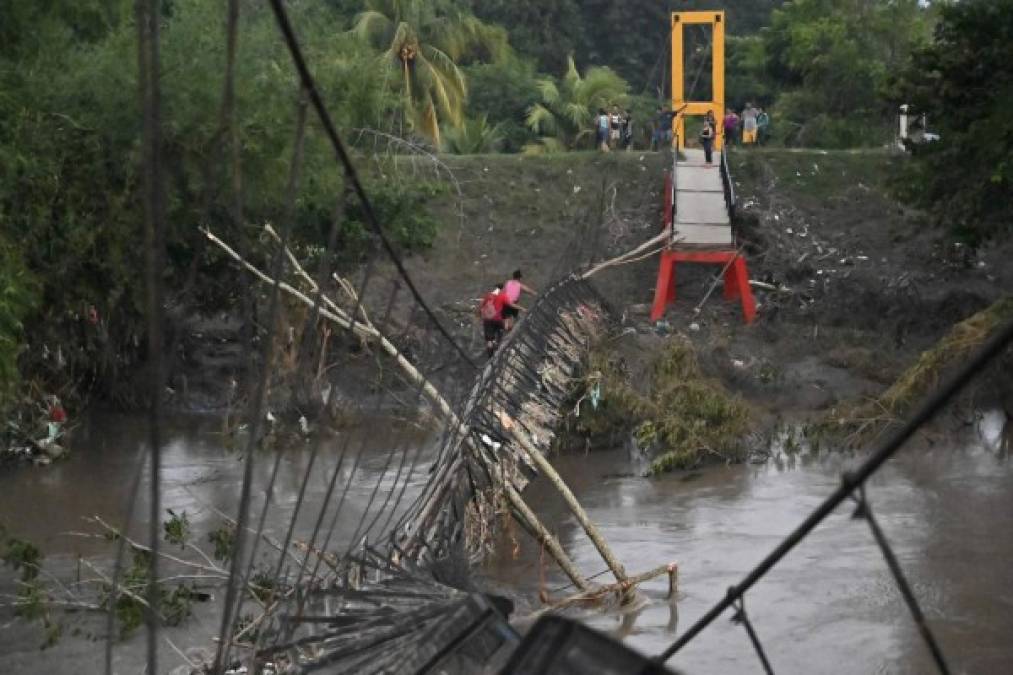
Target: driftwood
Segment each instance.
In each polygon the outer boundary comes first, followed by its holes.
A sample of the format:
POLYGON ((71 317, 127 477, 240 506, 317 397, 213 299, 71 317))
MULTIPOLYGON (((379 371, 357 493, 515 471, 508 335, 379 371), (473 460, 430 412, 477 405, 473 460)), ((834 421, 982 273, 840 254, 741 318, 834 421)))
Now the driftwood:
POLYGON ((629 578, 624 581, 598 587, 588 591, 581 592, 552 603, 547 607, 526 618, 536 618, 544 613, 561 611, 574 606, 583 606, 600 603, 607 597, 616 597, 620 603, 625 604, 630 593, 637 585, 652 580, 665 574, 669 575, 669 588, 667 599, 671 602, 675 602, 678 585, 678 565, 674 563, 669 563, 629 578))
POLYGON ((582 279, 587 279, 600 272, 611 267, 633 263, 651 257, 671 244, 671 228, 666 226, 660 234, 645 242, 633 249, 621 255, 598 264, 580 275, 582 279))
POLYGON ((587 514, 565 482, 544 455, 532 446, 530 442, 518 428, 514 420, 504 412, 500 410, 499 417, 501 424, 552 484, 563 499, 603 558, 615 577, 618 583, 623 584, 628 581, 624 567, 615 556, 597 527, 590 519, 587 514))

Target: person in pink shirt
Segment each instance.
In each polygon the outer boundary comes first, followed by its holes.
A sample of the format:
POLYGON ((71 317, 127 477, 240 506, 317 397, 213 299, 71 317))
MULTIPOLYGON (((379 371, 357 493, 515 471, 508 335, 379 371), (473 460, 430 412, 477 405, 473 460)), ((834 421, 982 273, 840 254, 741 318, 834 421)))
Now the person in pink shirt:
POLYGON ((521 281, 522 277, 522 273, 519 269, 514 271, 511 278, 504 285, 503 293, 506 297, 506 304, 503 308, 503 317, 505 326, 505 330, 510 331, 515 320, 519 313, 523 308, 517 304, 522 292, 526 292, 530 294, 535 294, 534 290, 526 285, 521 281))
POLYGON ((727 109, 723 122, 724 140, 725 144, 729 146, 733 145, 737 142, 740 118, 733 110, 727 109))

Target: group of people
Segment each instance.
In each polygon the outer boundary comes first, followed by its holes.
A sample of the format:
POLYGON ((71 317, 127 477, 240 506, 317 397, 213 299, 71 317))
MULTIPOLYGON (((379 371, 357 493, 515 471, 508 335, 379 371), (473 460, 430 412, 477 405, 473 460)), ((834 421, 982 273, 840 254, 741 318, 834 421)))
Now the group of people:
MULTIPOLYGON (((746 145, 762 144, 766 140, 770 122, 769 115, 761 108, 754 107, 752 103, 747 103, 740 116, 731 109, 727 109, 721 124, 724 141, 729 146, 739 143, 746 145)), ((712 111, 708 111, 705 118, 700 134, 700 142, 704 151, 706 163, 711 164, 712 160, 714 141, 718 134, 717 122, 712 111)))
POLYGON ((601 107, 596 118, 596 145, 603 152, 608 152, 612 149, 623 149, 628 150, 632 149, 633 131, 633 122, 632 117, 628 111, 621 111, 617 106, 613 106, 610 112, 601 107))
POLYGON ((522 282, 522 271, 518 269, 513 272, 510 279, 503 283, 496 284, 495 288, 484 295, 481 300, 478 309, 478 314, 482 321, 487 355, 491 357, 495 351, 504 333, 511 330, 520 313, 524 308, 517 304, 523 291, 533 295, 536 291, 522 282))
POLYGON ((756 107, 751 103, 747 103, 740 116, 733 109, 728 109, 722 122, 725 142, 729 145, 740 143, 744 145, 762 144, 767 140, 768 136, 770 121, 769 115, 760 107, 756 107))

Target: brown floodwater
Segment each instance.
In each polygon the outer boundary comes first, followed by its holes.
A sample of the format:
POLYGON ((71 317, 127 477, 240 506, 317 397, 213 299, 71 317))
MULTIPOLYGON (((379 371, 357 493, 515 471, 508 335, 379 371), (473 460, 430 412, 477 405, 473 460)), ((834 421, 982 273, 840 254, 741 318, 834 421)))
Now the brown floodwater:
MULTIPOLYGON (((44 569, 65 582, 96 576, 77 563, 80 555, 108 571, 116 547, 102 538, 83 538, 73 534, 102 532, 84 519, 95 515, 116 526, 124 522, 139 463, 147 454, 147 429, 145 417, 96 414, 74 432, 70 457, 46 467, 17 467, 0 472, 0 520, 12 535, 31 540, 46 554, 44 569)), ((387 522, 396 499, 386 502, 399 470, 398 491, 408 481, 398 513, 421 491, 433 458, 433 443, 413 427, 382 418, 355 432, 347 444, 342 436, 325 440, 314 464, 293 537, 309 540, 342 449, 348 445, 332 504, 336 503, 346 482, 349 486, 329 549, 343 551, 363 523, 376 523, 373 533, 387 522)), ((193 539, 208 552, 207 533, 224 525, 223 513, 235 519, 241 491, 244 467, 243 454, 226 447, 220 420, 205 416, 187 416, 169 420, 162 454, 162 507, 187 515, 193 539)), ((0 619, 0 673, 76 674, 104 672, 104 638, 104 625, 96 615, 70 616, 65 634, 55 647, 40 652, 41 631, 12 618, 10 608, 1 608, 0 619)), ((281 453, 273 493, 267 494, 276 454, 257 453, 251 507, 252 528, 269 502, 264 531, 278 541, 284 539, 312 453, 310 443, 295 441, 281 453)), ((191 647, 207 648, 219 632, 220 604, 213 602, 194 604, 194 615, 180 626, 164 630, 159 670, 166 672, 184 663, 166 640, 184 650, 191 647)), ((145 655, 143 629, 116 646, 116 673, 142 673, 145 655)), ((149 485, 145 468, 129 532, 146 542, 149 485)), ((15 593, 13 573, 0 567, 0 594, 15 593)), ((274 566, 278 554, 262 543, 257 559, 274 566)), ((317 545, 324 539, 334 516, 328 512, 317 545)))
MULTIPOLYGON (((680 589, 675 606, 665 599, 667 579, 643 585, 644 604, 636 612, 580 614, 591 626, 621 637, 641 652, 656 654, 712 605, 836 486, 841 473, 861 461, 861 453, 783 456, 763 464, 722 467, 652 479, 638 477, 642 466, 624 450, 560 456, 554 461, 632 574, 675 560, 680 567, 680 589)), ((955 672, 1013 673, 1013 465, 1000 446, 1001 414, 989 414, 974 428, 901 453, 872 481, 867 494, 955 672)), ((932 673, 931 661, 865 523, 850 519, 850 509, 842 508, 823 524, 747 595, 746 607, 777 673, 932 673)), ((74 453, 66 460, 45 468, 19 467, 0 474, 0 518, 13 533, 36 541, 47 555, 47 567, 65 580, 76 576, 78 555, 108 560, 110 544, 66 535, 67 531, 88 529, 81 517, 95 515, 120 523, 145 443, 144 419, 124 416, 94 416, 76 435, 74 453)), ((223 447, 218 421, 201 416, 172 420, 164 454, 164 507, 186 512, 198 540, 222 522, 217 510, 234 515, 242 480, 242 456, 223 447)), ((387 473, 371 511, 378 510, 407 447, 424 447, 406 494, 409 499, 422 488, 432 451, 417 432, 379 422, 368 429, 357 466, 347 458, 340 483, 351 477, 351 489, 334 538, 345 545, 358 523, 380 477, 387 473)), ((12 619, 9 610, 0 610, 0 673, 101 673, 102 642, 68 634, 52 649, 38 652, 40 632, 12 619)), ((760 671, 745 631, 722 617, 668 664, 690 675, 760 671)), ((533 609, 541 582, 561 598, 566 580, 546 561, 540 574, 539 550, 518 533, 519 552, 511 557, 509 547, 481 573, 496 589, 518 598, 518 614, 533 609)), ((600 559, 561 503, 543 481, 536 481, 525 494, 587 575, 603 569, 600 559)), ((308 446, 297 444, 282 455, 266 530, 281 539, 310 457, 308 446)), ((314 468, 297 537, 310 533, 343 440, 326 442, 314 468)), ((164 632, 179 647, 204 647, 217 631, 218 607, 208 603, 183 626, 164 632)), ((141 633, 116 646, 116 673, 141 673, 144 644, 141 633)), ((265 486, 272 470, 273 456, 263 455, 257 463, 257 486, 265 486)), ((160 662, 166 672, 183 661, 164 643, 160 662)), ((12 574, 0 570, 0 592, 11 593, 12 574)), ((253 513, 259 514, 266 494, 256 490, 253 513)), ((146 513, 145 480, 135 512, 146 513)))
MULTIPOLYGON (((561 457, 554 461, 631 575, 674 561, 680 566, 680 589, 675 607, 666 600, 667 577, 644 585, 645 606, 633 613, 591 612, 577 615, 592 626, 621 638, 643 653, 656 655, 708 610, 838 485, 841 474, 862 460, 862 453, 827 453, 817 457, 785 457, 759 465, 729 466, 647 480, 635 474, 642 468, 623 451, 561 457)), ((955 673, 1012 673, 1013 664, 1013 463, 1000 447, 1003 413, 988 414, 956 440, 905 449, 876 476, 868 488, 869 501, 955 673)), ((776 673, 935 673, 932 662, 865 522, 851 519, 851 507, 841 507, 746 595, 746 608, 776 673)), ((667 663, 687 675, 763 672, 743 628, 722 616, 667 663)), ((544 482, 536 482, 526 494, 529 502, 556 531, 579 567, 588 575, 605 567, 578 524, 544 482)), ((517 559, 501 559, 485 569, 492 580, 528 599, 537 596, 540 552, 522 539, 517 559)), ((568 581, 545 562, 545 587, 557 589, 568 581)), ((552 593, 557 598, 573 592, 569 589, 552 593)))

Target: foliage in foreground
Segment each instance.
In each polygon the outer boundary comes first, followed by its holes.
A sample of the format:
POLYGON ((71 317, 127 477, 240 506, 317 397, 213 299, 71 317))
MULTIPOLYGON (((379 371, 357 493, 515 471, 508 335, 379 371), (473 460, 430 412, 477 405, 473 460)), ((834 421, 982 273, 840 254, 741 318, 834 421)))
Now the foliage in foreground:
MULTIPOLYGON (((129 3, 82 0, 72 9, 14 1, 0 10, 0 34, 16 36, 0 44, 0 217, 0 413, 20 398, 14 390, 19 378, 39 392, 58 394, 74 407, 74 392, 86 392, 123 405, 139 404, 130 387, 143 353, 144 337, 140 207, 140 115, 137 90, 136 31, 129 3)), ((201 292, 190 294, 207 310, 236 305, 236 268, 206 252, 197 226, 206 226, 258 257, 257 234, 263 222, 281 222, 297 113, 298 83, 269 8, 244 4, 239 27, 235 108, 239 153, 242 223, 234 218, 227 138, 221 114, 224 67, 225 8, 208 0, 177 0, 166 7, 162 27, 163 151, 166 196, 168 261, 165 273, 169 306, 176 306, 191 277, 201 292)), ((395 124, 404 101, 385 73, 387 67, 348 32, 342 18, 324 5, 299 3, 289 10, 336 123, 346 130, 395 124)), ((311 122, 307 132, 302 180, 296 199, 295 248, 322 245, 345 187, 343 175, 323 134, 311 122)), ((436 188, 409 177, 381 174, 382 178, 366 176, 380 216, 392 240, 408 251, 431 244, 437 225, 425 207, 436 188)), ((338 250, 346 261, 357 261, 367 249, 364 221, 349 200, 339 218, 338 250)))
MULTIPOLYGON (((169 512, 162 525, 165 542, 173 549, 160 552, 162 576, 152 585, 150 548, 122 535, 119 531, 103 523, 101 533, 85 534, 107 542, 114 548, 102 557, 107 562, 101 563, 78 557, 77 581, 62 580, 51 570, 45 570, 45 555, 33 542, 14 536, 0 522, 0 562, 15 573, 16 594, 7 597, 16 617, 41 628, 43 649, 53 646, 65 632, 92 637, 87 617, 94 612, 107 612, 112 609, 117 634, 122 640, 128 637, 146 621, 149 593, 153 587, 156 597, 155 607, 161 624, 171 626, 179 625, 191 616, 194 604, 212 599, 211 590, 219 588, 227 578, 227 562, 232 558, 234 547, 234 525, 229 521, 207 535, 214 549, 207 553, 196 545, 187 512, 169 512), (122 543, 126 545, 124 564, 119 576, 117 592, 113 594, 111 582, 114 573, 110 568, 115 549, 122 543)), ((275 587, 274 578, 258 567, 250 593, 265 600, 275 587)))
POLYGON ((655 454, 648 472, 654 475, 673 470, 691 468, 710 458, 736 462, 743 458, 742 436, 748 431, 751 414, 745 403, 727 393, 719 383, 705 377, 700 368, 693 347, 686 339, 673 338, 652 364, 644 387, 638 387, 619 356, 610 350, 606 343, 593 348, 578 399, 580 408, 570 419, 571 432, 589 438, 632 431, 639 447, 655 454))

